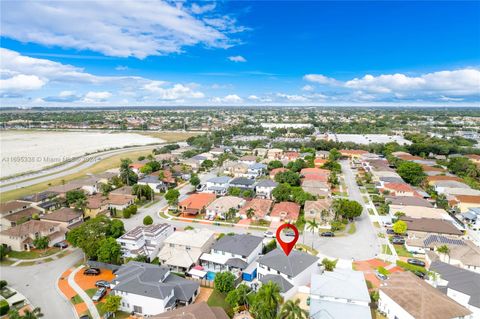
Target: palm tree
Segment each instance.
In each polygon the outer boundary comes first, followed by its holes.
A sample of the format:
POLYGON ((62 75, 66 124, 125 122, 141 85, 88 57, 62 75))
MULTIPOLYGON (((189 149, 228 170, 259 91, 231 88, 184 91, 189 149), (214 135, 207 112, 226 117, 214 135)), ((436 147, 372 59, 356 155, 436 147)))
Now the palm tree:
POLYGON ((446 245, 441 245, 441 246, 437 248, 437 252, 448 256, 448 263, 450 263, 450 258, 449 254, 450 252, 450 248, 446 245))
POLYGON ((22 318, 19 313, 18 310, 14 309, 11 309, 8 313, 8 318, 11 319, 20 319, 22 318))
POLYGON ((39 307, 37 307, 30 311, 28 309, 24 311, 24 316, 23 314, 22 319, 35 319, 40 318, 44 316, 39 307))
POLYGON ((84 212, 85 208, 87 207, 87 203, 86 199, 82 198, 78 198, 75 202, 74 205, 77 210, 84 212))
POLYGON ((297 299, 295 301, 291 300, 286 301, 286 302, 282 307, 279 314, 278 319, 307 319, 308 317, 308 312, 300 307, 300 301, 301 300, 297 299))
MULTIPOLYGON (((311 220, 307 221, 307 230, 311 230, 313 234, 319 227, 319 224, 317 223, 315 219, 313 220, 311 220)), ((313 235, 312 238, 312 250, 313 248, 315 238, 315 235, 313 235)))
POLYGON ((255 209, 251 207, 252 208, 250 208, 246 211, 246 215, 248 219, 251 219, 255 214, 255 209))
POLYGON ((275 283, 271 281, 267 283, 262 285, 258 291, 257 295, 255 296, 255 300, 252 309, 252 311, 257 318, 268 319, 275 319, 277 316, 279 306, 282 302, 282 298, 280 294, 280 287, 275 283))

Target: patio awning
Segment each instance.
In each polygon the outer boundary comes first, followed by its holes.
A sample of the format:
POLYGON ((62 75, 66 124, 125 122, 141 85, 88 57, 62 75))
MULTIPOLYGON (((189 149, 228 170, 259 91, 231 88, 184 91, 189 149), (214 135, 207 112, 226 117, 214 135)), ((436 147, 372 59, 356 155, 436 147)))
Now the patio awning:
POLYGON ((216 264, 225 265, 226 261, 231 258, 227 257, 228 256, 214 254, 204 253, 200 258, 200 260, 205 261, 212 262, 216 264))
POLYGON ((205 271, 193 268, 187 273, 193 277, 204 278, 206 276, 207 272, 205 271))

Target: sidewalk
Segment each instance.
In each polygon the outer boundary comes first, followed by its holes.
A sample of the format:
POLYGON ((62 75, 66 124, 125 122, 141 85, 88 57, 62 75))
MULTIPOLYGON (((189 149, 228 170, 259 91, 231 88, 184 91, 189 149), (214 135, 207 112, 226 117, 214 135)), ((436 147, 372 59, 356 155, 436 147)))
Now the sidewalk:
POLYGON ((95 305, 91 299, 87 294, 75 281, 75 277, 76 273, 84 268, 83 264, 69 274, 68 279, 68 283, 73 290, 82 298, 86 305, 93 319, 101 319, 100 315, 95 305))
POLYGON ((30 263, 34 262, 38 262, 49 259, 56 260, 58 255, 63 254, 67 255, 73 252, 75 248, 70 246, 65 249, 61 250, 58 252, 54 254, 47 256, 39 258, 33 259, 24 259, 12 258, 8 258, 9 260, 16 261, 10 266, 14 267, 17 266, 22 263, 26 262, 30 263))

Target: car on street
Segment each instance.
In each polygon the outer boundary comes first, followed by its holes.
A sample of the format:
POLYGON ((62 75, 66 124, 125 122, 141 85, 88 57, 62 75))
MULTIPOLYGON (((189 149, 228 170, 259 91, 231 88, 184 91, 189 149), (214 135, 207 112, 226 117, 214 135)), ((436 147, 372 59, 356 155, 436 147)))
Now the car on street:
POLYGON ((392 230, 394 229, 387 228, 386 231, 387 234, 391 235, 395 235, 396 233, 392 230))
POLYGON ((107 290, 106 288, 99 288, 95 293, 92 298, 92 301, 97 302, 101 300, 105 294, 106 294, 107 290))
POLYGON ((110 282, 109 282, 105 280, 98 280, 97 282, 96 280, 95 286, 101 288, 106 288, 110 287, 110 282))
POLYGON ((56 243, 53 245, 54 247, 64 249, 68 247, 68 245, 65 241, 61 241, 61 242, 56 243))
POLYGON ((405 240, 403 238, 399 238, 395 237, 391 239, 391 243, 397 245, 401 245, 405 244, 405 240))
POLYGON ((90 316, 88 315, 83 315, 78 318, 80 319, 90 319, 90 316))
POLYGON ((387 280, 388 278, 389 277, 377 271, 375 271, 375 275, 378 279, 383 280, 387 280))
POLYGON ((334 232, 324 232, 320 234, 320 236, 325 237, 335 237, 335 236, 334 232))
POLYGON ((265 231, 264 233, 264 237, 267 238, 275 238, 275 234, 273 232, 269 231, 265 231))
POLYGON ((408 262, 409 264, 418 266, 425 267, 425 262, 422 261, 417 259, 411 258, 407 260, 407 264, 408 262))
POLYGON ((83 274, 86 275, 90 275, 95 276, 100 275, 101 272, 100 269, 96 268, 89 268, 85 270, 84 270, 83 274))
POLYGON ((293 231, 286 231, 284 232, 285 236, 290 237, 295 237, 295 232, 293 231))

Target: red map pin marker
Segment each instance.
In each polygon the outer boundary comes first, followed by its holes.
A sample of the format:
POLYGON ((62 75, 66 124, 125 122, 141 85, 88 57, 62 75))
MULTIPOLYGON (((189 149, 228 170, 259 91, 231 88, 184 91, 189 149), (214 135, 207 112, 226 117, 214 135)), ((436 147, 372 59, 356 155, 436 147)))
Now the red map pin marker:
POLYGON ((276 232, 276 238, 281 247, 286 255, 288 256, 294 247, 299 237, 299 233, 297 228, 292 224, 285 223, 279 227, 278 228, 276 232), (282 241, 281 236, 281 231, 285 228, 291 228, 293 231, 295 235, 294 239, 290 242, 286 242, 282 241))

